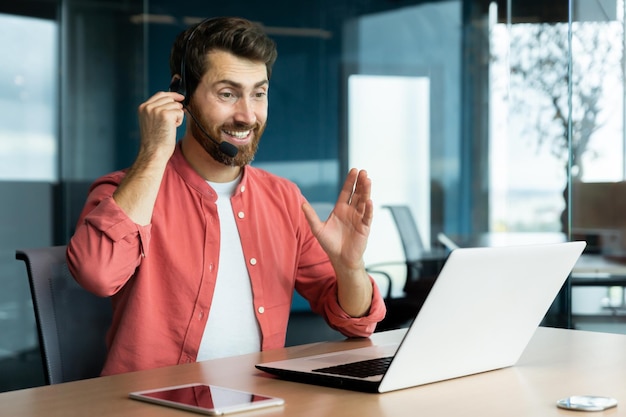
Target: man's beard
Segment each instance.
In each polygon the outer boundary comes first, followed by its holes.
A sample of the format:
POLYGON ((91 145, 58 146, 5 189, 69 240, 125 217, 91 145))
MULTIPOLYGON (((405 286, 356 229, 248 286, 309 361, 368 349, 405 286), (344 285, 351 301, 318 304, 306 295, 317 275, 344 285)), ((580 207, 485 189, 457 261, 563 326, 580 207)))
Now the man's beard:
MULTIPOLYGON (((252 162, 257 151, 261 136, 266 125, 256 125, 252 128, 241 125, 229 126, 224 130, 252 130, 253 138, 247 145, 237 146, 238 152, 234 157, 228 156, 219 149, 219 144, 217 144, 207 137, 194 121, 191 119, 187 122, 190 123, 191 131, 193 137, 214 160, 228 166, 237 166, 242 167, 252 162)), ((221 129, 207 129, 207 124, 200 120, 202 126, 211 136, 219 142, 220 133, 221 129)))

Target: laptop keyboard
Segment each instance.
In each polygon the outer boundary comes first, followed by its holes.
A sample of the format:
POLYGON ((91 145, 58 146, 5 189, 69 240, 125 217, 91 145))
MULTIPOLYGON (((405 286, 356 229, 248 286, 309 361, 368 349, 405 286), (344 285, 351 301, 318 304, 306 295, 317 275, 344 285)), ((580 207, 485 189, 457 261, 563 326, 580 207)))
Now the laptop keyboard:
POLYGON ((384 374, 393 359, 393 355, 389 357, 385 357, 355 362, 323 368, 314 369, 313 372, 320 372, 338 375, 362 378, 384 374))

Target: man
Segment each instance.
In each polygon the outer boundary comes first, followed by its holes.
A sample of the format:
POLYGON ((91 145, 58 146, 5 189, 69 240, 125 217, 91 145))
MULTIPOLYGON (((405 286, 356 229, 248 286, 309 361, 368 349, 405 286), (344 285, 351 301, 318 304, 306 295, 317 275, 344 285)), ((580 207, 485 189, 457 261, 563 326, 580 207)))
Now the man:
POLYGON ((368 337, 385 314, 384 304, 376 286, 364 270, 363 258, 373 214, 370 192, 371 182, 364 171, 350 170, 333 212, 325 222, 321 221, 293 183, 251 166, 267 117, 269 81, 276 56, 275 45, 257 25, 240 18, 217 18, 204 21, 179 35, 171 52, 172 91, 157 93, 139 106, 141 138, 137 159, 128 170, 111 173, 94 182, 67 252, 69 268, 80 285, 101 296, 112 296, 113 320, 107 339, 109 352, 103 371, 105 375, 283 347, 294 288, 308 300, 313 311, 322 315, 331 326, 349 337, 368 337), (176 128, 181 125, 185 112, 190 115, 184 137, 176 144, 176 128))

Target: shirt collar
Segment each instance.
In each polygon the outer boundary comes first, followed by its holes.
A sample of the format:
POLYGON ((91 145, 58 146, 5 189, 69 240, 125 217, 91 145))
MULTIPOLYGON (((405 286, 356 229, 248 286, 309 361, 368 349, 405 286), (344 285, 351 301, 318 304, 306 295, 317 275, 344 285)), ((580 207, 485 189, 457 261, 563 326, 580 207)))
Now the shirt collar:
MULTIPOLYGON (((185 158, 183 154, 180 141, 176 146, 175 150, 170 160, 170 164, 174 169, 183 179, 187 184, 204 194, 209 190, 212 192, 213 190, 204 178, 199 175, 191 166, 185 158)), ((249 168, 247 165, 243 167, 240 177, 241 180, 238 185, 233 195, 237 194, 247 187, 249 175, 249 168)))

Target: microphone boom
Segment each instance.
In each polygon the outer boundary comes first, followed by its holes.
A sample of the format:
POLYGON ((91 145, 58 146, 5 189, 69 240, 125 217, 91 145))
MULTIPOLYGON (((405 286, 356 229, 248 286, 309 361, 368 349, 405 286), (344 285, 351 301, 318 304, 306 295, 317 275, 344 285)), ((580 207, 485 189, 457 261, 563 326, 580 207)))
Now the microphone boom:
POLYGON ((196 118, 189 108, 185 106, 185 108, 196 124, 204 135, 210 140, 217 145, 220 151, 226 155, 232 158, 236 156, 238 152, 238 148, 234 145, 230 143, 225 141, 221 142, 218 141, 208 134, 201 124, 196 118))

